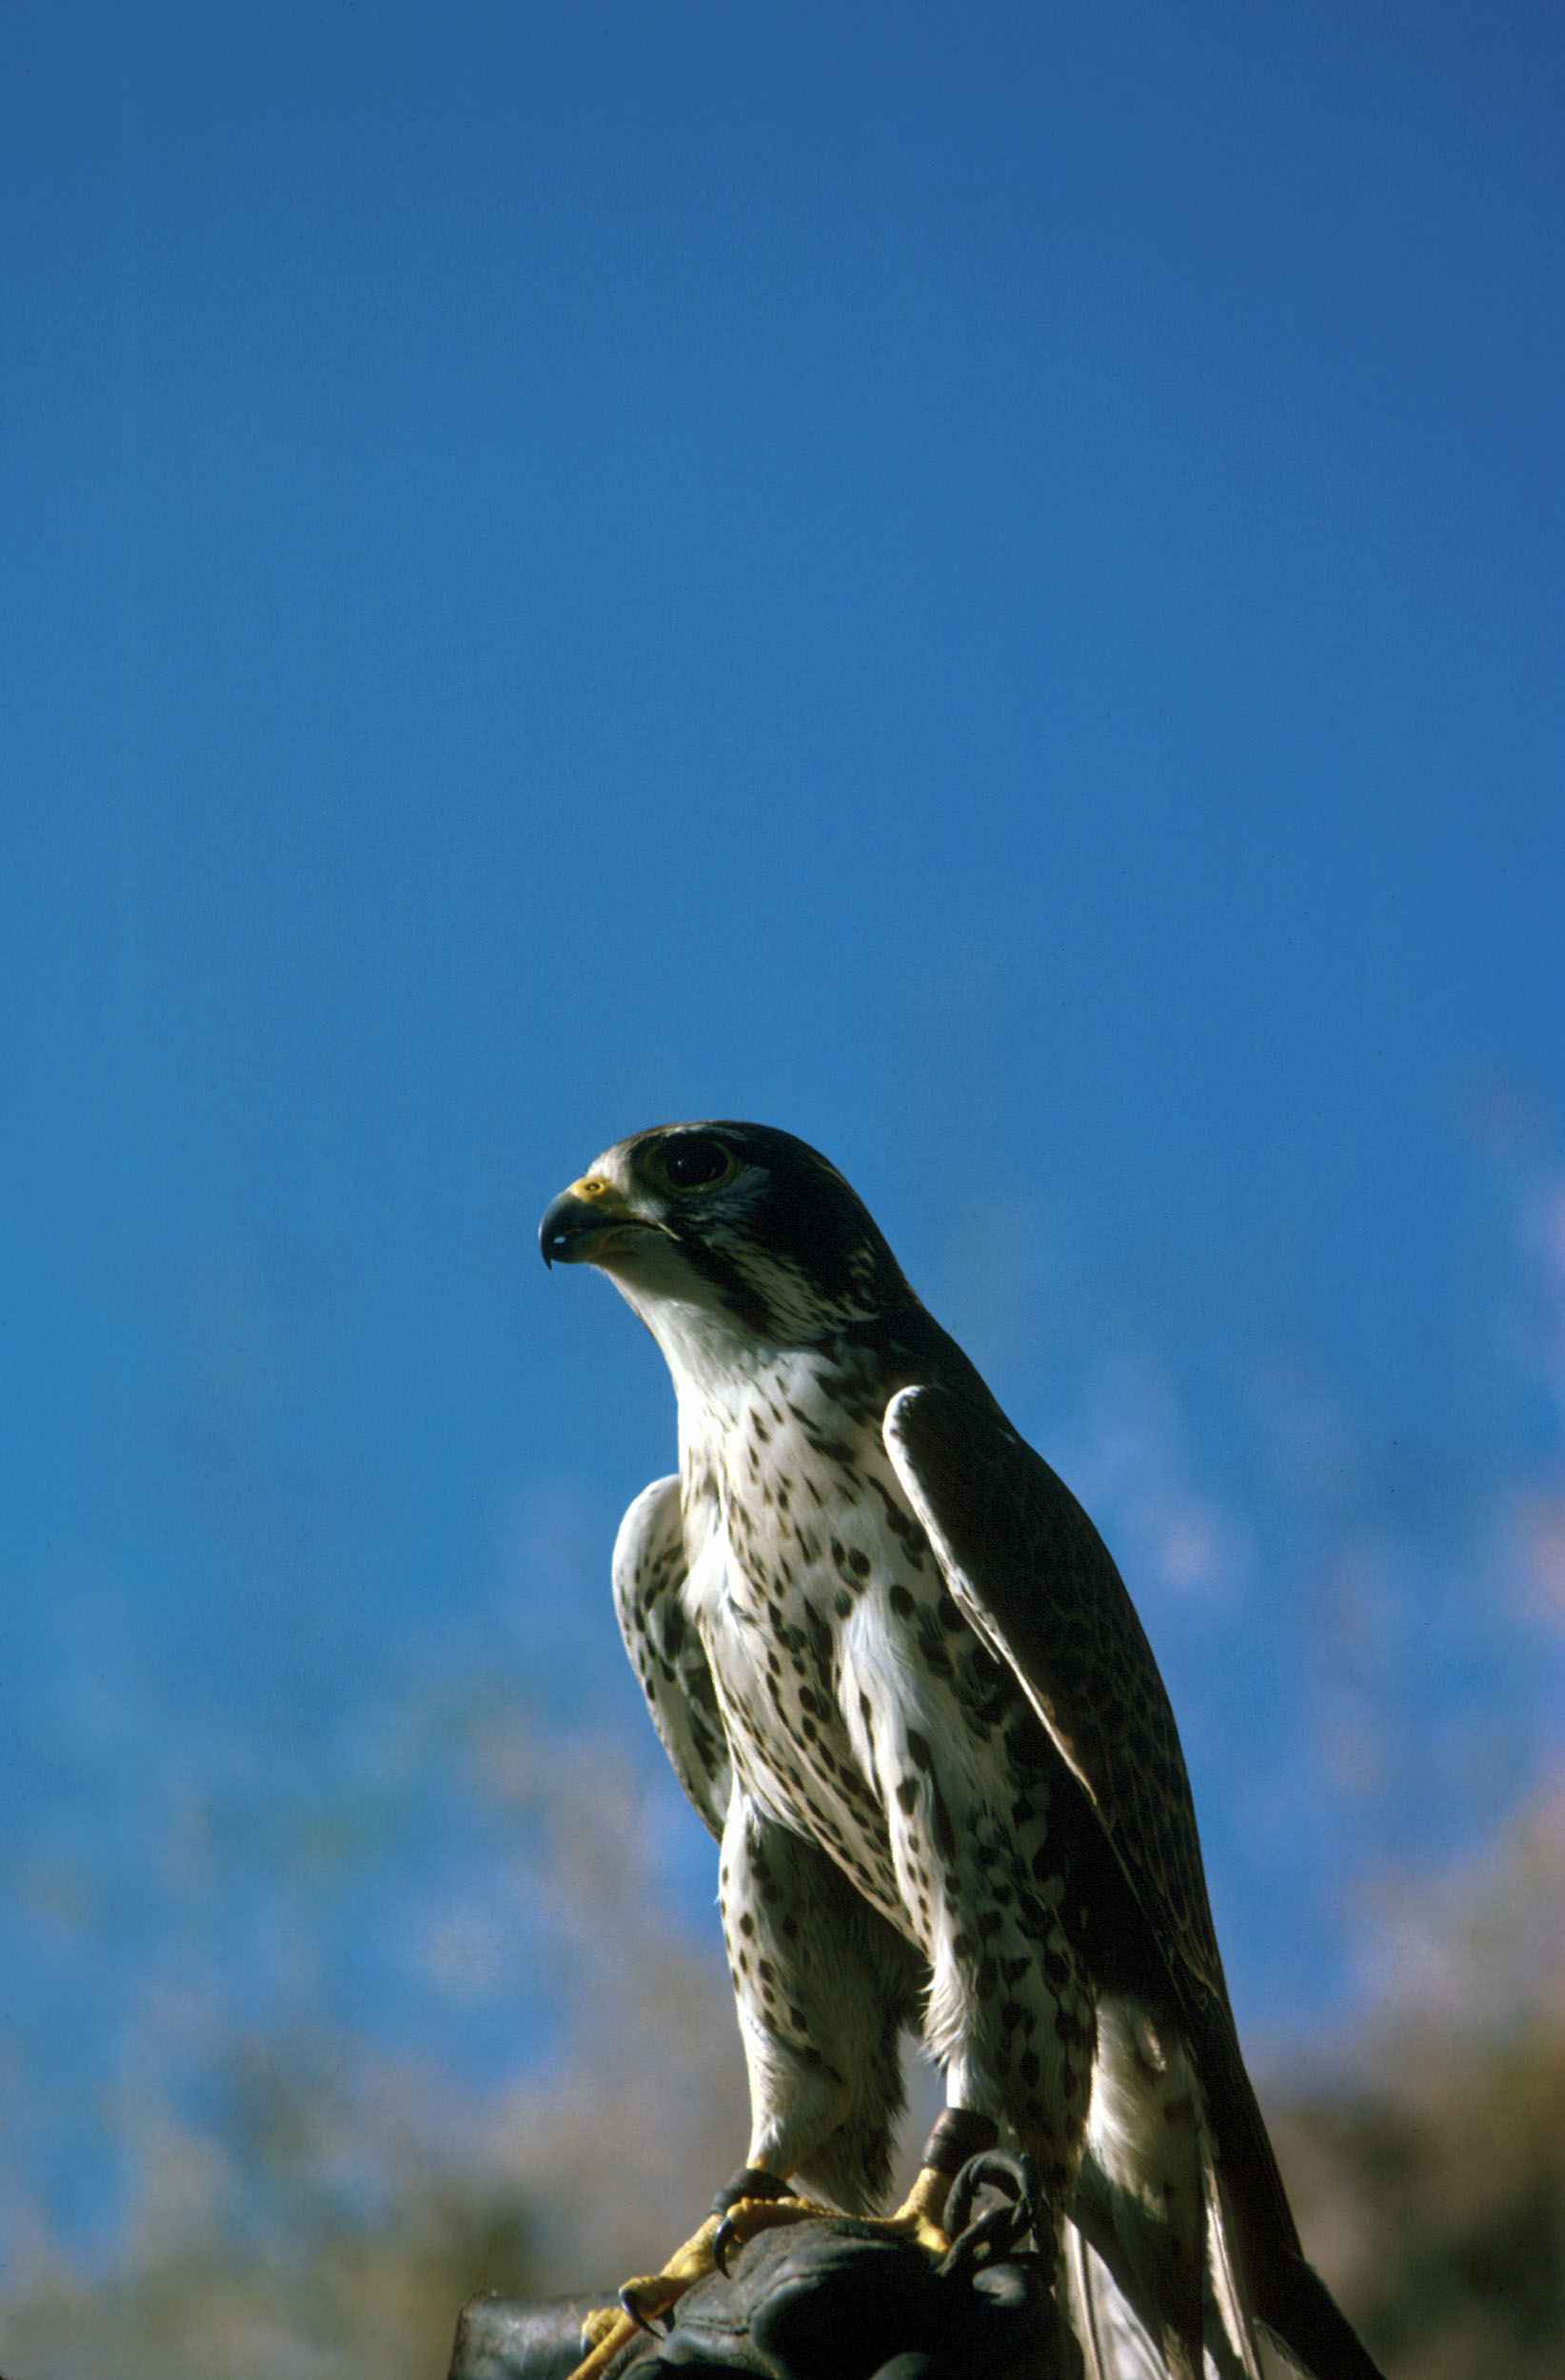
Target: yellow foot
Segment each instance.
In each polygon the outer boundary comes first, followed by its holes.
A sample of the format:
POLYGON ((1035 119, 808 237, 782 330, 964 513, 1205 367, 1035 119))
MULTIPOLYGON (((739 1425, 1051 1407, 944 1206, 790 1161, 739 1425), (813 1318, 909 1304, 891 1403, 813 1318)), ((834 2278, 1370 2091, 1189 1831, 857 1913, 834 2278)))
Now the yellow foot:
POLYGON ((715 2245, 721 2223, 726 2227, 726 2252, 731 2252, 766 2229, 817 2217, 829 2217, 832 2211, 798 2197, 743 2198, 728 2209, 723 2219, 713 2214, 669 2259, 660 2272, 632 2279, 620 2291, 620 2306, 597 2310, 584 2324, 584 2337, 591 2350, 570 2375, 570 2380, 599 2380, 639 2330, 655 2329, 688 2289, 717 2268, 715 2245))
MULTIPOLYGON (((723 2216, 712 2215, 657 2273, 633 2279, 620 2292, 620 2307, 599 2310, 583 2328, 590 2350, 569 2380, 600 2380, 639 2329, 651 2329, 668 2314, 686 2290, 747 2242, 771 2228, 816 2218, 832 2220, 834 2211, 799 2197, 768 2195, 739 2198, 723 2216)), ((953 2178, 970 2153, 993 2146, 996 2127, 986 2118, 956 2109, 939 2118, 925 2148, 923 2164, 904 2204, 889 2218, 873 2218, 876 2228, 910 2240, 932 2255, 943 2257, 951 2245, 942 2224, 953 2178)))
POLYGON ((904 2202, 890 2217, 878 2219, 878 2226, 911 2240, 933 2255, 943 2258, 951 2244, 943 2226, 943 2216, 953 2176, 932 2166, 922 2166, 904 2202))
POLYGON ((943 2222, 954 2177, 972 2155, 994 2148, 998 2129, 991 2119, 968 2109, 947 2108, 937 2120, 925 2145, 920 2172, 903 2205, 888 2219, 885 2228, 911 2239, 934 2256, 943 2257, 952 2246, 943 2222))

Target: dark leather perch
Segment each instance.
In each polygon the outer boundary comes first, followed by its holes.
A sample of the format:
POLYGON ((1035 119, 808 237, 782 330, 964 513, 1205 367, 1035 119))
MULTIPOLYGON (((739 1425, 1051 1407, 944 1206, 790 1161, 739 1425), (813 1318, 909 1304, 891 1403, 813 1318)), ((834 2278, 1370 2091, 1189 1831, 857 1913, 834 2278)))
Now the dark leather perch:
MULTIPOLYGON (((726 2275, 716 2271, 692 2286, 677 2306, 666 2336, 632 2339, 613 2367, 613 2380, 653 2380, 665 2373, 695 2372, 704 2380, 1058 2380, 1047 2348, 1054 2330, 1038 2260, 1025 2248, 1032 2208, 1020 2161, 992 2154, 974 2161, 958 2184, 965 2212, 984 2192, 986 2210, 969 2222, 944 2259, 854 2218, 816 2218, 763 2232, 735 2255, 726 2275)), ((611 2292, 533 2304, 481 2296, 461 2316, 448 2380, 566 2380, 582 2356, 581 2321, 589 2308, 613 2300, 611 2292)))
POLYGON ((613 2302, 613 2290, 553 2300, 523 2301, 485 2294, 468 2301, 459 2318, 448 2380, 566 2380, 582 2359, 582 2323, 594 2308, 613 2302))

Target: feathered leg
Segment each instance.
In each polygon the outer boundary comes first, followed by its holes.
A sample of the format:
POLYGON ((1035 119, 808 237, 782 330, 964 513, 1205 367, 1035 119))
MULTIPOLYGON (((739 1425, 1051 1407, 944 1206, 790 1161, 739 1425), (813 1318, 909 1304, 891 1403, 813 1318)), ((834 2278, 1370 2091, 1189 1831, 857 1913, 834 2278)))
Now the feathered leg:
POLYGON ((916 1953, 862 1899, 823 1853, 769 1819, 736 1786, 723 1833, 720 1886, 722 1915, 750 2085, 751 2129, 745 2164, 718 2196, 717 2211, 656 2274, 639 2276, 621 2292, 625 2313, 594 2318, 595 2350, 572 2380, 596 2380, 624 2345, 633 2323, 656 2320, 734 2242, 772 2224, 831 2211, 864 2211, 882 2202, 889 2188, 894 2134, 903 2105, 900 2035, 916 2015, 921 1965, 916 1953), (786 2186, 794 2176, 830 2201, 829 2208, 791 2195, 786 2186))
POLYGON ((752 2124, 746 2165, 783 2177, 797 2175, 844 2211, 862 2211, 882 2203, 889 2182, 894 2132, 903 2106, 901 2035, 916 2013, 921 1966, 910 1947, 868 1906, 822 1852, 761 1815, 743 1793, 736 1790, 723 1837, 720 1885, 723 1922, 749 2078, 752 2124))

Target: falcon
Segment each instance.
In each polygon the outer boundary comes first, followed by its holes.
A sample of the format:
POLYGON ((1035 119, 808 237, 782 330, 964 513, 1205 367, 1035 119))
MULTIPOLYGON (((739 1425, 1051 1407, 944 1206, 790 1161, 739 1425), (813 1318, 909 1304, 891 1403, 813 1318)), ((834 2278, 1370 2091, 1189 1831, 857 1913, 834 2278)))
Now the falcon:
POLYGON ((664 1125, 619 1141, 549 1205, 540 1230, 545 1261, 592 1264, 608 1276, 659 1342, 678 1394, 680 1469, 640 1494, 622 1521, 611 1564, 618 1617, 660 1736, 689 1799, 720 1845, 720 1907, 750 2088, 751 2129, 744 2164, 718 2195, 718 2216, 668 2267, 664 2296, 796 2187, 850 2212, 886 2204, 904 2033, 916 2028, 943 2075, 946 2103, 901 2220, 935 2238, 951 2172, 1002 2135, 1035 2163, 1062 2354, 1093 2379, 1261 2380, 1263 2334, 1314 2380, 1380 2380, 1377 2368, 1305 2257, 1238 2040, 1206 1891, 1193 1800, 1172 1710, 1146 1636, 1104 1542, 1068 1488, 1012 1426, 970 1361, 920 1303, 865 1205, 827 1160, 784 1131, 719 1120, 664 1125))

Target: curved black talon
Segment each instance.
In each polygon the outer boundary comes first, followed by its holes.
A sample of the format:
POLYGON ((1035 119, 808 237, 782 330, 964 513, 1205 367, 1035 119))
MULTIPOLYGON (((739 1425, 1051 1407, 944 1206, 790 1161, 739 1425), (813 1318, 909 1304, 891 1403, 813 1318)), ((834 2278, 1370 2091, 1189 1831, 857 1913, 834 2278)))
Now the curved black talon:
POLYGON ((643 2311, 637 2302, 633 2289, 627 2286, 618 2292, 619 2303, 624 2313, 642 2330, 661 2344, 672 2328, 672 2316, 664 2316, 663 2329, 659 2330, 643 2311))
POLYGON ((1007 2255, 1038 2226, 1041 2200, 1034 2162, 1025 2152, 990 2150, 969 2158, 953 2182, 946 2211, 946 2228, 953 2244, 939 2268, 941 2276, 965 2274, 984 2254, 1007 2255), (1000 2190, 1006 2201, 974 2219, 971 2211, 980 2190, 1000 2190))

